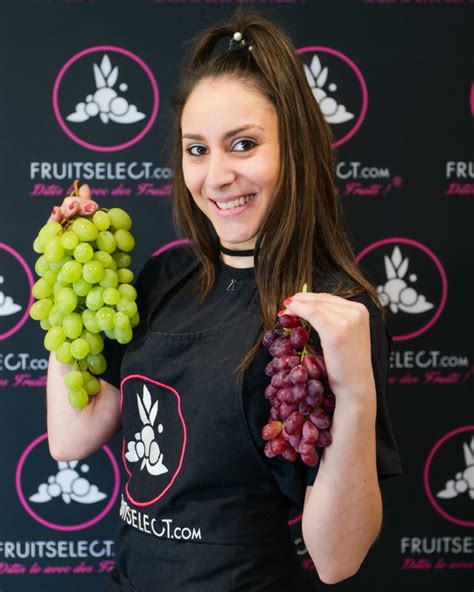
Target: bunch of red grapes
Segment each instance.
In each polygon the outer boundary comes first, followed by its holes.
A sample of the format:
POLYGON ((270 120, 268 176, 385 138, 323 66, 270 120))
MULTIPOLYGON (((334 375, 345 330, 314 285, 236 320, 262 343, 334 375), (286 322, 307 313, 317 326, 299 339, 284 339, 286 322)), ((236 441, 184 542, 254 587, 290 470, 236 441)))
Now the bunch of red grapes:
POLYGON ((310 324, 293 315, 285 314, 280 317, 278 326, 264 334, 263 345, 274 358, 266 366, 265 372, 272 380, 265 390, 265 396, 271 403, 270 418, 261 433, 262 438, 267 441, 264 450, 266 456, 270 458, 280 455, 290 461, 295 461, 299 452, 303 462, 309 466, 315 466, 318 461, 317 447, 324 447, 331 444, 332 438, 329 430, 335 407, 335 398, 329 387, 324 359, 320 347, 312 341, 310 324))

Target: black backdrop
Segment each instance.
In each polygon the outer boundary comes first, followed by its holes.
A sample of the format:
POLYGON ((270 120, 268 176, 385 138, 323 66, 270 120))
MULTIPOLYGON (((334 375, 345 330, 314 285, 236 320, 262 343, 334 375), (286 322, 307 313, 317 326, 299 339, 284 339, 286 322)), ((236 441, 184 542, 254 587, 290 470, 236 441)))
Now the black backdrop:
MULTIPOLYGON (((308 69, 308 78, 335 134, 338 159, 337 182, 348 226, 361 264, 391 308, 390 327, 395 338, 388 401, 405 475, 382 483, 385 508, 383 533, 356 576, 335 588, 357 590, 421 590, 472 590, 474 503, 474 424, 472 413, 472 222, 474 191, 472 152, 473 85, 472 6, 468 1, 295 1, 250 3, 285 26, 308 69)), ((47 358, 39 325, 27 318, 35 255, 30 245, 54 204, 59 204, 76 177, 104 195, 95 197, 104 207, 121 206, 132 214, 137 244, 132 267, 136 272, 153 252, 175 240, 170 217, 172 172, 168 167, 169 133, 169 94, 186 51, 182 43, 206 25, 233 12, 237 2, 54 2, 40 1, 4 3, 0 6, 0 183, 0 394, 1 398, 0 591, 103 589, 104 574, 113 564, 113 536, 118 517, 119 440, 82 462, 58 465, 48 454, 45 430, 45 381, 47 358), (95 95, 94 62, 107 77, 117 65, 115 119, 103 115, 113 96, 95 95)), ((298 515, 290 516, 303 569, 314 570, 301 538, 298 515)))

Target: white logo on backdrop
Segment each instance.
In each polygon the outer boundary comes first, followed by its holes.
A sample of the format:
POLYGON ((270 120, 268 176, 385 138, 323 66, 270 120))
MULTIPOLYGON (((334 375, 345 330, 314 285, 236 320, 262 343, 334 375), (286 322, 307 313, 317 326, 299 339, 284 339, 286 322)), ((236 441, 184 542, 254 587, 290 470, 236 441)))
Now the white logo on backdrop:
MULTIPOLYGON (((338 104, 334 98, 328 96, 323 88, 327 81, 328 75, 328 67, 322 67, 318 54, 314 54, 309 68, 305 63, 304 68, 307 79, 316 100, 327 122, 331 124, 337 124, 347 122, 354 118, 354 114, 348 112, 343 104, 338 104)), ((330 83, 327 88, 329 91, 334 92, 338 89, 336 83, 330 83)))
MULTIPOLYGON (((79 461, 68 461, 70 462, 58 461, 58 474, 49 476, 47 483, 41 483, 38 488, 38 492, 29 497, 30 501, 38 503, 45 503, 54 498, 61 496, 63 501, 68 504, 72 501, 84 504, 91 504, 102 500, 108 496, 100 491, 95 484, 90 484, 88 480, 77 472, 76 467, 79 461)), ((88 464, 81 464, 80 469, 84 474, 90 470, 88 464)))
MULTIPOLYGON (((97 90, 92 94, 87 95, 85 102, 78 103, 75 108, 75 112, 65 117, 69 121, 80 123, 86 121, 90 118, 99 115, 102 123, 106 124, 111 120, 117 123, 124 124, 129 124, 137 122, 145 118, 145 114, 138 111, 136 106, 128 103, 127 99, 120 96, 113 88, 118 79, 119 71, 118 65, 112 69, 112 64, 107 54, 105 54, 102 59, 100 67, 94 63, 93 69, 96 87, 97 90)), ((128 90, 128 85, 123 82, 118 87, 120 91, 124 92, 128 90)))
POLYGON ((474 436, 472 436, 470 446, 467 442, 463 442, 464 459, 466 467, 464 471, 456 473, 455 478, 448 480, 445 484, 445 489, 436 494, 437 497, 447 499, 453 498, 467 491, 471 499, 474 499, 474 436))
MULTIPOLYGON (((158 399, 152 407, 150 392, 144 383, 143 388, 143 397, 142 400, 137 392, 137 402, 139 414, 143 424, 142 431, 135 434, 135 441, 128 442, 125 458, 131 462, 142 461, 140 468, 142 471, 145 465, 149 474, 156 476, 168 472, 168 468, 163 463, 163 453, 160 452, 159 446, 155 439, 155 434, 153 426, 158 412, 158 399)), ((163 426, 161 423, 157 425, 157 433, 163 433, 163 426)))
MULTIPOLYGON (((13 301, 12 297, 5 295, 1 289, 0 291, 0 316, 6 316, 11 315, 17 312, 23 307, 17 304, 13 301)), ((4 277, 0 275, 0 285, 4 283, 4 277)))
MULTIPOLYGON (((389 305, 390 309, 394 314, 400 311, 412 314, 418 314, 432 309, 434 305, 426 301, 426 297, 420 294, 403 279, 408 271, 409 261, 408 257, 403 258, 399 246, 395 246, 390 257, 384 255, 385 270, 387 281, 384 285, 378 286, 379 298, 383 306, 389 305)), ((406 278, 412 283, 417 281, 417 275, 413 273, 406 278)))

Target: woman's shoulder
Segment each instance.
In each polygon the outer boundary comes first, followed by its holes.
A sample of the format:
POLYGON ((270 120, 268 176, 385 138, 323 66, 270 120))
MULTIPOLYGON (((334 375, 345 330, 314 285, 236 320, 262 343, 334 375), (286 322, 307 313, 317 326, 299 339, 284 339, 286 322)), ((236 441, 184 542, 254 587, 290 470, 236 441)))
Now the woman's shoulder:
POLYGON ((181 244, 163 250, 159 250, 145 262, 140 272, 141 281, 151 281, 171 279, 189 266, 196 264, 198 261, 191 248, 186 244, 181 244))

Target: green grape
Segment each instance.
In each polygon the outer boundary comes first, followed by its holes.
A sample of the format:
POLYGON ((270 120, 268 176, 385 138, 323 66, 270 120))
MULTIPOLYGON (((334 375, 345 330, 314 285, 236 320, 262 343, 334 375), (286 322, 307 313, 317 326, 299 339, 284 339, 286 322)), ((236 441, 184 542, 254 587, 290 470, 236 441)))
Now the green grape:
POLYGON ((91 375, 89 375, 89 377, 84 380, 84 387, 89 396, 93 396, 99 393, 100 391, 100 382, 95 376, 91 375))
POLYGON ((129 283, 133 282, 134 276, 133 272, 129 269, 122 268, 118 270, 117 271, 118 281, 121 283, 129 283))
POLYGON ((104 345, 104 341, 102 335, 99 333, 93 333, 85 330, 82 334, 82 338, 86 339, 89 345, 91 355, 95 355, 103 351, 104 345))
POLYGON ((45 273, 44 272, 43 278, 46 282, 52 285, 54 285, 56 283, 58 274, 48 269, 45 273))
POLYGON ((132 251, 135 245, 135 240, 132 234, 127 230, 121 229, 115 231, 114 235, 117 247, 118 248, 123 251, 128 252, 132 251))
POLYGON ((44 255, 42 255, 36 260, 34 268, 36 273, 41 277, 43 277, 46 272, 49 271, 49 263, 44 255))
POLYGON ((128 231, 132 225, 132 221, 130 216, 123 209, 115 207, 108 210, 108 214, 110 218, 112 226, 118 229, 123 229, 128 231))
POLYGON ((140 317, 138 311, 130 320, 131 327, 134 328, 138 325, 140 321, 140 317))
POLYGON ((71 342, 71 352, 75 359, 81 360, 85 358, 89 354, 90 348, 88 343, 86 339, 80 337, 71 342))
POLYGON ((61 326, 52 326, 47 332, 44 338, 44 346, 49 352, 57 350, 64 341, 65 341, 66 337, 63 330, 61 326))
POLYGON ((97 286, 90 290, 86 297, 86 305, 91 311, 95 311, 101 308, 104 304, 103 299, 103 287, 97 286))
POLYGON ((53 301, 47 298, 43 298, 33 303, 30 309, 29 314, 32 319, 36 320, 40 320, 47 319, 50 313, 51 309, 53 305, 53 301))
POLYGON ((71 406, 77 409, 81 409, 87 406, 89 401, 89 397, 85 389, 82 387, 76 390, 70 390, 68 394, 68 400, 71 406))
POLYGON ((125 344, 130 342, 132 339, 133 334, 132 333, 132 329, 130 325, 129 327, 121 328, 115 328, 115 333, 117 341, 121 344, 125 344))
POLYGON ((75 312, 70 313, 66 314, 63 320, 62 325, 64 332, 69 339, 75 340, 81 335, 83 328, 82 318, 81 315, 75 312))
POLYGON ((115 312, 112 308, 103 306, 105 307, 100 308, 96 313, 96 318, 99 328, 104 331, 106 330, 110 330, 114 328, 114 320, 115 312))
POLYGON ((62 286, 63 287, 70 286, 70 282, 66 280, 61 270, 58 274, 57 272, 56 281, 56 283, 62 286))
POLYGON ((121 296, 122 297, 126 298, 129 300, 136 300, 137 296, 137 293, 136 288, 128 283, 123 283, 118 286, 118 290, 121 296))
POLYGON ((98 210, 93 214, 92 220, 95 225, 99 231, 103 231, 108 229, 111 223, 111 219, 107 212, 102 210, 98 210))
POLYGON ((81 242, 75 247, 74 252, 74 257, 78 262, 82 263, 86 263, 92 259, 94 254, 94 249, 90 244, 85 242, 81 242))
POLYGON ((102 265, 99 261, 92 260, 84 264, 82 273, 85 280, 91 283, 97 283, 101 280, 104 275, 104 269, 102 265))
POLYGON ((130 267, 132 261, 132 257, 127 253, 121 251, 117 251, 112 254, 112 258, 113 258, 117 265, 117 268, 126 268, 130 267))
POLYGON ((71 230, 67 230, 61 237, 61 242, 64 248, 68 250, 74 250, 77 245, 79 241, 79 239, 76 233, 71 230))
POLYGON ((95 225, 89 220, 81 216, 75 218, 72 224, 72 231, 78 236, 79 240, 84 241, 91 242, 97 239, 98 231, 95 225))
POLYGON ((57 361, 64 364, 69 364, 73 361, 73 357, 70 350, 70 342, 66 339, 60 346, 55 353, 57 361))
POLYGON ((54 236, 49 239, 46 245, 45 244, 44 254, 49 263, 59 262, 63 258, 65 254, 65 250, 61 243, 60 237, 54 236))
POLYGON ((87 362, 89 369, 91 373, 96 375, 104 373, 107 368, 106 360, 102 353, 95 355, 89 355, 87 358, 87 362))
POLYGON ((58 221, 53 221, 45 224, 39 231, 38 236, 45 241, 49 240, 60 233, 62 230, 62 226, 58 221))
POLYGON ((81 263, 77 261, 72 260, 66 263, 65 263, 61 270, 60 274, 62 274, 63 278, 69 283, 75 282, 81 278, 82 274, 82 267, 81 263))
POLYGON ((87 358, 85 358, 77 360, 78 368, 82 371, 87 371, 88 367, 87 358))
MULTIPOLYGON (((118 276, 118 272, 116 272, 111 269, 105 269, 103 278, 101 279, 100 284, 103 288, 117 288, 119 281, 118 276)), ((117 270, 120 271, 122 270, 117 270)))
POLYGON ((50 269, 54 272, 59 272, 64 264, 72 259, 71 255, 65 254, 63 258, 60 261, 56 262, 50 262, 50 269))
POLYGON ((49 297, 53 292, 53 286, 47 282, 43 278, 39 278, 35 283, 32 288, 32 295, 37 299, 43 299, 49 297))
POLYGON ((116 265, 111 255, 105 251, 100 251, 100 250, 96 252, 95 251, 93 259, 98 261, 102 264, 104 268, 110 268, 115 265, 116 267, 116 265))
POLYGON ((40 320, 40 324, 41 328, 47 331, 48 330, 53 326, 51 324, 47 318, 40 320))
POLYGON ((103 294, 103 299, 105 304, 110 305, 116 305, 119 301, 121 297, 120 293, 119 292, 116 288, 105 288, 103 294))
POLYGON ((77 370, 72 370, 66 374, 65 379, 65 383, 68 388, 76 390, 83 386, 84 381, 83 376, 81 372, 77 370))
POLYGON ((115 340, 116 338, 114 329, 110 330, 105 330, 104 332, 108 339, 115 340))
POLYGON ((127 327, 131 326, 131 320, 125 313, 121 312, 116 312, 114 318, 114 323, 115 329, 123 329, 127 327))
POLYGON ((48 319, 52 326, 53 325, 62 325, 62 322, 64 317, 66 313, 62 312, 58 305, 54 303, 49 314, 48 319))
POLYGON ((72 284, 72 288, 77 295, 81 297, 86 297, 89 292, 92 288, 92 284, 88 282, 81 277, 76 281, 72 284))
POLYGON ((65 313, 69 313, 74 311, 77 305, 78 301, 78 297, 71 288, 66 287, 61 289, 58 293, 56 297, 57 303, 61 311, 65 313))
POLYGON ((122 297, 116 307, 118 312, 122 312, 126 314, 130 318, 134 317, 137 312, 137 305, 135 301, 132 301, 122 297))
POLYGON ((83 324, 87 331, 91 333, 99 333, 100 329, 97 323, 95 316, 95 312, 89 309, 85 309, 82 313, 82 318, 83 324))
POLYGON ((96 242, 99 249, 110 254, 116 250, 116 241, 113 233, 107 230, 108 231, 101 231, 99 234, 96 242))
POLYGON ((37 253, 41 254, 44 253, 44 248, 45 244, 43 239, 41 237, 37 236, 34 240, 33 245, 33 250, 37 253))

